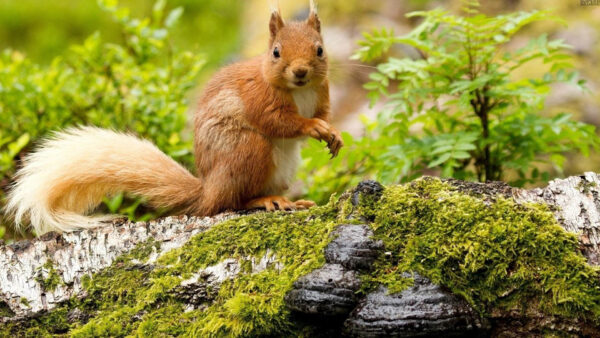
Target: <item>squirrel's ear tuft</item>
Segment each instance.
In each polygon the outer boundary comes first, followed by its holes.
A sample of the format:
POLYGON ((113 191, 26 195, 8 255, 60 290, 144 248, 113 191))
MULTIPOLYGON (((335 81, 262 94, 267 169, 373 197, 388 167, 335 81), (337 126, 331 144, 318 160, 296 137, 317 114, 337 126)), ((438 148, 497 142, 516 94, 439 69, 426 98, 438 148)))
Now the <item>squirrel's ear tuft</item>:
POLYGON ((321 31, 321 24, 317 14, 317 11, 316 6, 314 0, 310 0, 310 12, 309 16, 307 20, 307 24, 312 27, 320 33, 321 31))
POLYGON ((309 0, 310 12, 313 13, 317 13, 317 7, 315 1, 316 0, 309 0))
POLYGON ((281 16, 279 9, 272 11, 269 25, 271 40, 273 40, 280 29, 284 26, 284 22, 281 16))

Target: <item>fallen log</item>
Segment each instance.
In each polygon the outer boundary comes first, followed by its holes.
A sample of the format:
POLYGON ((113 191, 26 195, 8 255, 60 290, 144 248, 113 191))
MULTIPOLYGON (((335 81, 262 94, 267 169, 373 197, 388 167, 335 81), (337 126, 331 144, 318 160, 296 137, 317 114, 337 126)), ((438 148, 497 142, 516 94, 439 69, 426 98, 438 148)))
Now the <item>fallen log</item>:
POLYGON ((207 218, 181 216, 136 223, 120 220, 100 228, 63 234, 51 233, 37 239, 0 246, 0 332, 7 335, 66 334, 75 336, 144 334, 171 335, 290 335, 405 336, 468 335, 499 336, 542 335, 550 333, 584 336, 600 335, 599 317, 600 281, 597 267, 600 263, 600 176, 590 173, 551 182, 544 188, 521 190, 496 182, 486 184, 426 178, 402 186, 385 188, 369 180, 322 207, 300 212, 254 213, 243 215, 229 213, 207 218), (499 251, 479 266, 470 254, 499 251), (436 239, 438 247, 430 248, 424 239, 436 239), (485 280, 492 289, 479 289, 485 280), (427 233, 432 229, 445 234, 427 233), (513 221, 524 225, 511 227, 513 221), (544 243, 558 243, 546 248, 544 243))

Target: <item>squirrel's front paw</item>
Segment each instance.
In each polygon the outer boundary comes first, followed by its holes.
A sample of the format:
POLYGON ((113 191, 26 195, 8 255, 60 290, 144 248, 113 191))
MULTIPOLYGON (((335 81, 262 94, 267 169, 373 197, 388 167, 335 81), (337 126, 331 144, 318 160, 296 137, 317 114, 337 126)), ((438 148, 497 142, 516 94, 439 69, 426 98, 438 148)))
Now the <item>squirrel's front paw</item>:
POLYGON ((317 118, 313 118, 304 130, 304 134, 314 138, 318 140, 322 140, 328 143, 328 147, 333 157, 337 156, 339 150, 343 145, 342 139, 340 133, 327 122, 323 120, 317 118))
POLYGON ((333 158, 337 156, 342 146, 343 148, 343 143, 341 135, 338 130, 332 127, 331 129, 332 133, 331 141, 328 142, 328 147, 332 156, 331 158, 333 158))
POLYGON ((309 136, 318 140, 324 140, 328 142, 331 137, 331 126, 326 121, 315 118, 311 118, 303 130, 303 133, 309 136))

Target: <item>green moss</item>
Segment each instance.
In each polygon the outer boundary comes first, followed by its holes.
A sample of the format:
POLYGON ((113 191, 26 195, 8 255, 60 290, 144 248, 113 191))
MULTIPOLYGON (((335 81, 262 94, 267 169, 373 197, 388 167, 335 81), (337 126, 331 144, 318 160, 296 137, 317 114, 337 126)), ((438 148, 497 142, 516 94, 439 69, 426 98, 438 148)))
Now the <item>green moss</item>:
POLYGON ((26 298, 22 297, 20 299, 20 303, 25 306, 28 307, 30 306, 30 304, 28 300, 26 298))
POLYGON ((66 334, 70 328, 70 324, 67 322, 68 304, 55 309, 38 317, 32 319, 27 322, 21 323, 6 323, 0 326, 0 337, 43 337, 60 336, 66 334))
POLYGON ((0 317, 12 317, 14 316, 14 312, 10 309, 9 305, 4 302, 5 301, 0 301, 0 317))
POLYGON ((48 259, 44 265, 38 269, 37 273, 37 277, 35 279, 41 286, 45 291, 54 291, 58 285, 62 284, 62 280, 60 276, 56 271, 53 264, 52 260, 48 259))
POLYGON ((140 323, 135 331, 135 335, 139 337, 155 337, 157 332, 161 332, 166 336, 180 336, 186 333, 193 320, 193 316, 188 316, 181 305, 177 303, 170 303, 146 314, 142 317, 140 323))
POLYGON ((600 288, 599 269, 589 266, 579 250, 577 236, 566 232, 557 222, 547 206, 536 204, 517 205, 514 201, 499 197, 490 201, 460 193, 438 179, 425 178, 404 186, 394 186, 385 190, 378 208, 373 208, 371 203, 361 207, 361 213, 366 217, 374 219, 373 225, 376 238, 382 240, 391 255, 380 258, 373 273, 365 277, 367 287, 380 283, 388 284, 394 292, 401 290, 410 283, 402 277, 402 272, 415 271, 463 296, 484 315, 494 309, 532 309, 561 316, 585 318, 597 321, 600 317, 600 288))
POLYGON ((136 247, 126 254, 117 258, 116 262, 125 262, 134 259, 138 261, 145 262, 148 258, 153 252, 158 252, 162 244, 153 239, 155 238, 151 238, 144 242, 137 244, 136 247))
POLYGON ((351 206, 347 194, 325 206, 294 213, 258 213, 226 221, 192 238, 182 247, 162 255, 150 269, 142 264, 158 246, 153 240, 141 244, 128 254, 117 259, 114 265, 82 280, 88 296, 81 300, 73 300, 58 311, 51 312, 10 333, 17 336, 26 335, 24 330, 35 329, 48 333, 65 332, 72 337, 114 336, 310 336, 306 328, 290 319, 290 314, 284 305, 284 296, 297 278, 324 264, 323 250, 330 240, 330 233, 352 213, 370 220, 377 238, 383 240, 390 255, 382 255, 375 264, 375 271, 363 276, 365 290, 385 283, 393 293, 402 290, 413 283, 404 272, 415 271, 463 296, 484 315, 495 309, 534 309, 557 315, 598 320, 600 312, 600 282, 598 270, 589 266, 579 251, 577 238, 560 227, 547 207, 534 204, 518 205, 501 197, 490 199, 467 195, 436 179, 417 180, 410 185, 387 187, 379 201, 362 197, 358 207, 351 206), (228 257, 240 261, 241 273, 234 279, 225 281, 215 295, 215 300, 195 310, 189 310, 169 291, 201 269, 219 263, 228 257), (93 316, 87 323, 66 323, 66 311, 76 307, 93 316), (251 259, 259 260, 268 253, 275 256, 281 266, 272 265, 259 272, 254 271, 251 259))
POLYGON ((283 298, 296 279, 324 264, 323 250, 330 240, 329 235, 336 225, 337 204, 333 201, 329 205, 295 213, 278 212, 274 213, 259 213, 227 221, 190 239, 186 245, 162 256, 157 262, 158 268, 150 272, 131 262, 151 252, 152 243, 146 243, 133 253, 119 259, 117 263, 83 282, 88 293, 88 307, 96 309, 97 315, 86 324, 77 327, 69 333, 74 337, 97 336, 118 336, 136 333, 142 336, 149 332, 159 335, 179 335, 206 336, 217 335, 252 336, 277 333, 290 333, 300 329, 290 322, 283 298), (227 258, 234 258, 240 261, 242 270, 238 278, 223 283, 213 303, 202 309, 185 312, 181 303, 170 297, 168 291, 199 270, 218 263, 227 258), (251 259, 259 260, 268 252, 284 265, 280 271, 273 265, 260 272, 253 273, 251 259))
POLYGON ((30 330, 40 329, 52 334, 58 334, 67 333, 70 328, 70 325, 67 320, 68 309, 69 311, 68 305, 65 305, 53 310, 46 316, 41 317, 37 321, 37 325, 32 325, 30 330))

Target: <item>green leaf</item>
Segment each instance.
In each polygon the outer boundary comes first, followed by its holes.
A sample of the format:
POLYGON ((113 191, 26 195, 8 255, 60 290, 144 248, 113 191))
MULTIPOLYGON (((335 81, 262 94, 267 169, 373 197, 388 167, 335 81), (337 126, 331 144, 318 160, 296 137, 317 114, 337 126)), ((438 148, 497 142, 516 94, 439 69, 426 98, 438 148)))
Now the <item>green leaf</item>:
POLYGON ((16 141, 12 142, 8 145, 9 155, 12 159, 13 158, 18 155, 21 150, 29 143, 30 139, 30 137, 28 133, 24 133, 26 134, 21 135, 16 141))
POLYGON ((447 161, 451 158, 452 154, 453 153, 444 153, 436 159, 428 164, 429 169, 430 168, 438 166, 443 163, 447 161))
POLYGON ((170 11, 165 20, 165 27, 170 28, 177 22, 183 13, 184 11, 183 7, 178 7, 170 11))
POLYGON ((454 149, 457 150, 468 151, 477 149, 476 148, 476 146, 474 144, 470 143, 459 143, 454 146, 454 149))
POLYGON ((153 12, 156 13, 164 11, 164 9, 166 4, 166 0, 158 0, 154 3, 153 8, 153 12))
POLYGON ((452 157, 456 159, 466 159, 471 158, 471 155, 468 153, 463 151, 460 151, 452 153, 452 157))
POLYGON ((108 207, 109 211, 114 214, 118 212, 121 207, 123 201, 123 197, 124 197, 123 193, 120 193, 110 198, 106 197, 103 200, 104 204, 108 207))
POLYGON ((160 21, 162 20, 163 15, 166 4, 166 0, 158 0, 153 4, 152 15, 153 21, 156 26, 160 25, 160 21))

